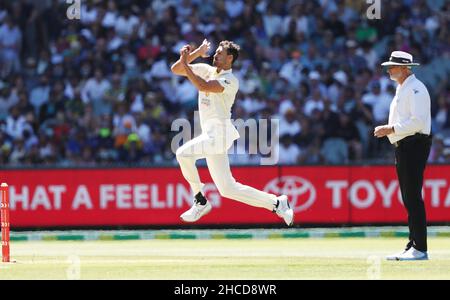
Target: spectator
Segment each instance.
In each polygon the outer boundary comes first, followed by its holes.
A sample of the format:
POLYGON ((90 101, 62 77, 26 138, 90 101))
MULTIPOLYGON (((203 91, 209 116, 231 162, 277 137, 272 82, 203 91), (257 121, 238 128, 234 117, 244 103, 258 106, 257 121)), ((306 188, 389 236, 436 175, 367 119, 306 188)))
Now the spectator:
POLYGON ((233 19, 239 17, 243 13, 245 6, 244 7, 244 2, 241 0, 230 0, 225 2, 225 8, 227 13, 229 17, 233 19))
POLYGON ((12 153, 11 151, 9 162, 14 165, 18 165, 22 163, 25 159, 26 155, 27 154, 24 146, 24 142, 22 138, 17 138, 19 139, 15 139, 13 149, 12 153))
POLYGON ((344 113, 339 115, 339 124, 336 130, 336 137, 340 138, 346 141, 349 149, 349 159, 355 161, 360 162, 362 159, 362 147, 360 135, 358 129, 354 123, 351 119, 349 115, 344 113))
POLYGON ((296 164, 298 161, 302 152, 299 146, 293 143, 292 136, 290 135, 282 135, 280 139, 279 152, 279 163, 282 164, 296 164))
POLYGON ((281 136, 288 135, 292 137, 300 133, 302 129, 300 123, 296 118, 296 115, 293 109, 288 109, 282 117, 280 121, 279 128, 279 135, 281 136))
POLYGON ((433 129, 435 132, 448 131, 450 130, 450 101, 448 97, 443 93, 439 96, 437 103, 438 102, 436 111, 434 117, 433 125, 433 129))
POLYGON ((66 99, 63 92, 64 87, 62 82, 56 82, 54 86, 49 98, 49 101, 45 103, 40 107, 39 116, 39 120, 41 124, 45 123, 47 120, 51 120, 55 119, 58 111, 64 110, 65 104, 66 99))
POLYGON ((330 101, 325 101, 324 104, 323 111, 315 110, 315 114, 319 116, 313 120, 316 124, 320 124, 319 130, 317 130, 321 136, 324 140, 328 138, 335 137, 337 134, 337 129, 339 125, 339 114, 332 110, 330 101))
POLYGON ((25 115, 29 113, 33 113, 34 115, 34 107, 29 103, 28 98, 26 91, 21 91, 18 93, 18 97, 19 99, 17 105, 22 115, 25 115))
POLYGON ((304 114, 307 116, 311 116, 314 110, 320 111, 320 112, 324 110, 324 100, 323 100, 321 92, 319 88, 315 88, 317 89, 313 90, 311 98, 308 99, 305 104, 304 110, 304 114))
POLYGON ((144 113, 138 113, 136 117, 135 116, 136 124, 136 132, 138 136, 140 141, 142 141, 143 144, 147 144, 151 142, 151 129, 146 120, 145 117, 144 113))
POLYGON ((361 57, 364 57, 367 63, 367 66, 371 69, 375 69, 378 67, 377 64, 380 60, 378 56, 376 51, 374 50, 373 45, 369 42, 361 42, 361 47, 357 49, 356 54, 357 55, 361 57))
POLYGON ((106 93, 110 90, 111 86, 109 82, 103 75, 103 71, 99 68, 95 70, 94 77, 89 79, 82 90, 82 99, 84 103, 92 103, 95 115, 97 116, 101 115, 105 113, 111 113, 112 108, 112 104, 109 102, 107 97, 105 97, 106 93))
POLYGON ((321 164, 325 163, 325 159, 322 153, 321 152, 321 143, 320 138, 317 137, 313 139, 313 141, 308 146, 305 150, 300 156, 298 163, 302 164, 313 165, 321 164))
POLYGON ((446 149, 444 140, 443 136, 438 135, 434 138, 428 160, 429 163, 444 163, 448 162, 446 159, 446 149))
POLYGON ((115 25, 115 30, 119 37, 123 38, 127 38, 130 37, 139 24, 139 20, 136 16, 131 14, 131 11, 129 7, 125 7, 127 8, 124 8, 123 15, 120 15, 117 19, 115 25))
POLYGON ((366 158, 369 150, 369 144, 372 139, 373 133, 373 129, 371 126, 374 120, 371 106, 363 103, 361 96, 360 95, 355 98, 355 105, 349 114, 352 121, 353 120, 359 132, 359 136, 360 136, 363 149, 363 154, 366 158))
POLYGON ((267 9, 266 13, 263 17, 263 19, 264 29, 268 36, 270 38, 276 34, 281 34, 283 30, 283 21, 280 15, 277 15, 272 7, 270 5, 267 9))
POLYGON ((357 49, 358 49, 358 45, 356 41, 352 40, 348 40, 345 45, 346 45, 347 50, 346 54, 346 58, 344 61, 351 69, 353 72, 357 73, 363 69, 367 67, 367 62, 365 57, 359 55, 357 49))
POLYGON ((6 16, 4 24, 0 28, 0 73, 1 77, 6 77, 12 72, 16 73, 20 71, 21 66, 20 59, 20 55, 22 44, 22 32, 20 29, 10 16, 6 16))
POLYGON ((113 134, 115 138, 115 147, 118 148, 122 147, 125 143, 129 135, 136 132, 136 122, 133 116, 128 113, 126 103, 119 103, 118 106, 117 111, 114 115, 113 120, 113 134))
POLYGON ((376 124, 382 124, 386 122, 393 96, 392 94, 384 93, 381 92, 381 85, 377 82, 373 82, 371 85, 371 92, 364 95, 362 100, 364 104, 370 105, 372 108, 373 117, 376 124))
POLYGON ((318 90, 320 91, 320 95, 322 98, 326 96, 327 94, 327 90, 325 84, 321 82, 321 76, 319 72, 317 71, 311 71, 308 76, 309 80, 310 90, 314 91, 318 90))
MULTIPOLYGON (((115 27, 118 22, 119 13, 116 2, 112 0, 107 1, 107 8, 104 16, 101 23, 103 27, 107 28, 111 28, 115 27)), ((122 18, 122 22, 124 21, 122 18)))
POLYGON ((345 35, 346 33, 346 28, 344 23, 340 20, 339 20, 337 11, 332 11, 334 12, 331 12, 328 18, 326 18, 325 24, 325 28, 323 29, 330 30, 333 34, 333 36, 337 37, 341 37, 345 35))
POLYGON ((282 65, 281 67, 280 74, 279 72, 280 77, 284 78, 289 81, 289 83, 293 86, 298 86, 302 78, 302 72, 301 72, 303 68, 300 62, 301 53, 300 52, 296 50, 291 55, 291 59, 282 65))
POLYGON ((23 136, 23 131, 26 129, 30 129, 29 123, 28 125, 24 116, 20 114, 19 107, 15 106, 11 108, 10 113, 6 120, 6 126, 5 131, 8 135, 14 139, 21 139, 23 136))
POLYGON ((309 32, 309 21, 303 10, 303 6, 299 4, 297 4, 292 7, 291 8, 290 13, 285 16, 283 20, 283 31, 284 35, 285 35, 289 34, 290 30, 292 32, 301 32, 308 36, 309 32), (291 27, 292 25, 292 29, 290 29, 291 27))
POLYGON ((10 108, 17 104, 18 100, 19 100, 12 92, 12 90, 7 83, 0 81, 0 121, 6 119, 10 108))
POLYGON ((36 114, 38 114, 42 105, 48 102, 51 88, 50 85, 49 80, 47 75, 43 74, 40 78, 39 81, 39 85, 32 89, 30 95, 30 102, 33 106, 35 110, 36 114))

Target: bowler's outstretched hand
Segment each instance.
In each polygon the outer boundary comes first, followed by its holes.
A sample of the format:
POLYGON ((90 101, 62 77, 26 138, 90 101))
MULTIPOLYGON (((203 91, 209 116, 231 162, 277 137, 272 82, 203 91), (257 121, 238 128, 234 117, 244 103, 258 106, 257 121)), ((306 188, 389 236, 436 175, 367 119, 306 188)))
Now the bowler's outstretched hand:
POLYGON ((210 42, 206 39, 204 39, 202 43, 198 48, 197 50, 199 53, 201 57, 206 58, 210 56, 208 53, 209 53, 211 47, 210 42))

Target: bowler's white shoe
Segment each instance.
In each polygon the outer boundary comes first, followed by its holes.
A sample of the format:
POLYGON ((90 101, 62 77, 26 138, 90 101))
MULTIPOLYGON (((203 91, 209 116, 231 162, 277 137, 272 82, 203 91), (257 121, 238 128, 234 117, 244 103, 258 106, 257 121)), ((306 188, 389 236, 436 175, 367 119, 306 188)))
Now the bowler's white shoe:
POLYGON ((402 253, 395 255, 389 256, 388 255, 387 260, 408 261, 421 260, 428 260, 428 256, 427 252, 424 252, 417 250, 413 247, 412 247, 408 250, 406 250, 402 253))
POLYGON ((192 207, 181 215, 180 217, 182 221, 187 222, 195 222, 198 220, 203 216, 207 214, 211 211, 212 207, 209 201, 207 201, 205 205, 201 205, 198 201, 194 201, 194 203, 192 207))
POLYGON ((284 219, 284 220, 288 226, 292 226, 293 225, 294 217, 294 213, 289 204, 288 199, 286 195, 282 195, 277 198, 278 202, 278 206, 275 208, 275 212, 279 217, 284 219))

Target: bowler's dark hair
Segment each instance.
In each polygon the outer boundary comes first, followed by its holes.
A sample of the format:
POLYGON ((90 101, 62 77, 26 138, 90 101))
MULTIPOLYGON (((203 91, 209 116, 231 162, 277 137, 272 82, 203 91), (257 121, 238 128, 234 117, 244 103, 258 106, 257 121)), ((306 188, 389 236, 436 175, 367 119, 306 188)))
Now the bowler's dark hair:
POLYGON ((220 42, 219 46, 221 46, 226 50, 228 55, 232 55, 233 56, 233 60, 232 63, 233 63, 238 59, 240 48, 240 46, 235 43, 231 41, 226 40, 221 42, 220 42))

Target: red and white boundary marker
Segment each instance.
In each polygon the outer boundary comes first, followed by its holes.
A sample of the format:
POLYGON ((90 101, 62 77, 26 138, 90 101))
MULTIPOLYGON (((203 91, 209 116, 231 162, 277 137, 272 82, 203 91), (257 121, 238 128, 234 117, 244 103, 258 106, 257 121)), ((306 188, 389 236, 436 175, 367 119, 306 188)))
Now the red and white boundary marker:
POLYGON ((9 189, 7 183, 2 183, 0 187, 1 204, 0 209, 1 231, 2 258, 2 262, 10 262, 10 217, 9 212, 10 214, 9 207, 9 189))

